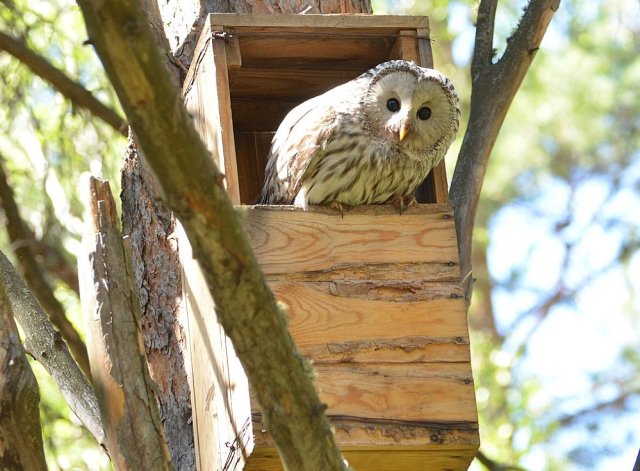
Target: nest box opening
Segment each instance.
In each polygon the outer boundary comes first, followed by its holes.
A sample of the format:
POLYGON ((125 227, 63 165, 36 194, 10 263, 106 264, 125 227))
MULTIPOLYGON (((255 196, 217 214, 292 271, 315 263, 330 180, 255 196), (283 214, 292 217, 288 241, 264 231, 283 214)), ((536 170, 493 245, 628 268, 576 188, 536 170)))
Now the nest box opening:
MULTIPOLYGON (((265 15, 213 14, 206 23, 194 56, 194 62, 185 81, 184 93, 188 107, 194 115, 197 126, 203 131, 212 124, 220 129, 219 135, 207 139, 209 145, 217 148, 218 164, 225 173, 227 188, 233 202, 237 204, 252 204, 261 192, 267 158, 273 136, 279 125, 289 111, 302 102, 350 80, 378 64, 393 59, 405 59, 426 67, 433 67, 427 16, 323 15, 265 15), (203 87, 211 88, 211 73, 215 74, 215 93, 208 92, 203 87)), ((447 203, 448 193, 444 161, 430 173, 415 193, 419 203, 447 203)))

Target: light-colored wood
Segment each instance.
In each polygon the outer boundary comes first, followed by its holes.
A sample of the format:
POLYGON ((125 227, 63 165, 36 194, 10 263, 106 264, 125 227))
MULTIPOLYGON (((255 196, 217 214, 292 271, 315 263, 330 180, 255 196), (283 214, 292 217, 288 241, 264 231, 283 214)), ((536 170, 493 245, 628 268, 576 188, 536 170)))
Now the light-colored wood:
POLYGON ((193 115, 196 128, 202 137, 207 147, 213 151, 217 159, 216 163, 219 169, 224 172, 226 189, 232 202, 236 204, 240 204, 240 196, 233 135, 233 122, 231 112, 231 98, 229 94, 229 86, 226 56, 225 43, 223 39, 213 38, 206 24, 194 54, 194 64, 191 68, 183 88, 183 94, 188 111, 193 115))
MULTIPOLYGON (((367 265, 432 263, 457 265, 457 246, 453 216, 450 206, 442 205, 413 205, 401 215, 393 204, 366 207, 356 207, 343 216, 339 211, 317 208, 312 211, 304 211, 291 207, 269 207, 261 206, 241 212, 256 255, 266 275, 271 276, 279 274, 322 271, 367 265)), ((396 276, 405 276, 397 272, 396 276)))
POLYGON ((185 272, 190 275, 183 278, 184 293, 188 323, 187 337, 190 354, 191 401, 192 405, 196 447, 197 469, 202 470, 226 469, 230 471, 243 469, 245 459, 253 448, 253 442, 247 378, 230 341, 217 321, 215 305, 199 266, 193 258, 188 240, 178 222, 176 222, 181 261, 185 272))
MULTIPOLYGON (((315 382, 323 402, 328 405, 328 416, 353 417, 362 420, 387 420, 413 424, 424 422, 474 422, 477 416, 473 388, 473 381, 470 365, 466 363, 418 363, 402 364, 345 363, 341 364, 315 364, 316 377, 315 382)), ((257 404, 252 400, 254 414, 259 412, 257 404)))
POLYGON ((417 37, 417 30, 404 30, 399 32, 399 35, 396 39, 393 47, 389 55, 389 59, 402 59, 411 61, 417 64, 421 64, 421 62, 418 50, 417 37))
MULTIPOLYGON (((455 470, 466 470, 476 453, 478 446, 472 444, 466 447, 456 448, 449 448, 440 446, 422 449, 398 450, 388 450, 377 448, 352 450, 348 448, 341 448, 350 466, 356 470, 395 471, 432 471, 455 470)), ((259 455, 252 455, 245 468, 246 471, 279 471, 283 470, 278 458, 277 451, 273 448, 263 450, 259 455)))
MULTIPOLYGON (((313 359, 314 364, 348 362, 402 363, 423 362, 469 362, 469 344, 465 305, 461 293, 456 293, 458 298, 453 299, 445 293, 436 299, 416 300, 419 296, 411 296, 412 288, 427 295, 432 293, 430 284, 405 283, 403 288, 401 282, 379 282, 377 288, 384 293, 382 300, 374 289, 373 295, 363 293, 358 297, 342 295, 336 287, 340 282, 307 283, 291 282, 275 282, 270 284, 277 298, 288 305, 290 316, 289 329, 302 354, 313 359), (415 300, 403 302, 403 297, 415 300)), ((348 282, 354 288, 370 286, 374 283, 348 282)), ((449 283, 444 285, 446 290, 458 290, 449 283)))
POLYGON ((305 31, 310 29, 314 31, 323 28, 343 30, 348 29, 370 33, 372 29, 386 29, 390 30, 409 29, 429 29, 428 17, 424 16, 402 15, 385 15, 351 14, 347 15, 335 14, 280 15, 262 14, 230 14, 218 13, 210 15, 210 24, 220 24, 231 27, 241 28, 249 28, 253 31, 260 31, 265 28, 271 31, 295 29, 305 31))

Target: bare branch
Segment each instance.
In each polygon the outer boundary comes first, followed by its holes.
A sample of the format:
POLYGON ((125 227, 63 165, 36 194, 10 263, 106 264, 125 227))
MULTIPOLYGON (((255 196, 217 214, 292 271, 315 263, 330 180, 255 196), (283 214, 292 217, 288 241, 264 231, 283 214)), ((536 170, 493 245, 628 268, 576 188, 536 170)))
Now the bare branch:
POLYGON ((127 137, 127 123, 113 110, 102 103, 90 92, 80 84, 72 80, 63 72, 54 66, 43 57, 33 51, 20 41, 0 31, 0 50, 6 51, 28 67, 35 74, 52 85, 55 89, 77 106, 85 109, 108 124, 123 136, 127 137))
POLYGON ((478 9, 476 24, 476 36, 471 68, 472 80, 489 66, 491 65, 494 54, 494 50, 493 43, 494 35, 495 17, 497 9, 497 0, 488 0, 480 2, 478 9))
POLYGON ((66 344, 49 320, 36 300, 4 254, 0 250, 0 281, 4 286, 16 319, 21 326, 25 334, 25 345, 30 354, 44 366, 56 383, 66 401, 70 405, 71 409, 99 443, 103 445, 104 435, 97 400, 92 387, 75 362, 70 354, 66 344))
POLYGON ((287 330, 284 314, 279 310, 256 261, 243 229, 224 189, 223 178, 206 148, 199 137, 176 89, 170 80, 138 2, 83 0, 79 2, 83 12, 91 40, 95 46, 123 106, 132 128, 149 164, 156 176, 167 204, 176 214, 184 226, 216 303, 218 318, 230 338, 255 390, 267 426, 278 447, 286 469, 315 469, 338 470, 346 469, 321 403, 309 375, 308 367, 299 355, 287 330))
POLYGON ((85 344, 77 331, 67 318, 64 308, 54 295, 53 290, 35 256, 34 248, 36 241, 32 232, 21 217, 13 194, 13 190, 9 184, 2 157, 0 155, 0 204, 4 211, 7 221, 7 230, 23 276, 38 299, 43 308, 49 315, 51 320, 58 329, 67 343, 80 367, 86 376, 90 379, 90 370, 89 361, 85 344))
POLYGON ((89 200, 83 244, 85 252, 79 259, 82 274, 82 305, 89 327, 88 331, 94 381, 106 434, 106 440, 116 469, 137 469, 172 470, 171 463, 160 420, 157 402, 148 370, 139 328, 140 306, 135 291, 130 259, 126 254, 118 223, 115 203, 108 183, 92 178, 90 182, 89 200))
MULTIPOLYGON (((473 76, 470 117, 457 162, 450 189, 450 199, 456 213, 456 225, 462 272, 463 276, 471 272, 472 233, 481 190, 491 152, 509 107, 531 63, 560 0, 531 0, 525 11, 518 28, 510 39, 504 55, 497 63, 492 64, 488 48, 492 41, 487 38, 493 35, 493 30, 496 0, 484 0, 480 2, 476 44, 479 48, 474 52, 472 70, 473 76)), ((466 281, 465 294, 468 301, 470 300, 473 277, 469 276, 466 281)))
POLYGON ((37 382, 25 355, 13 317, 10 301, 6 294, 4 286, 0 279, 0 401, 2 413, 0 415, 0 469, 26 469, 38 471, 47 469, 43 447, 43 442, 39 414, 39 403, 40 397, 37 382))
POLYGON ((478 451, 476 458, 479 462, 483 464, 487 470, 492 471, 524 471, 524 468, 519 467, 498 462, 494 460, 489 457, 482 451, 478 451))

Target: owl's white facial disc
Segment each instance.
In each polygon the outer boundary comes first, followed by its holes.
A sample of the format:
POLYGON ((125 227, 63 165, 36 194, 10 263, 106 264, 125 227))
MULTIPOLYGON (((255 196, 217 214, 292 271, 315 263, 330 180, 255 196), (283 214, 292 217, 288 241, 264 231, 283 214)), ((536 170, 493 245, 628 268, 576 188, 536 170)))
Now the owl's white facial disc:
POLYGON ((393 146, 397 146, 404 154, 417 159, 440 149, 448 147, 457 131, 459 114, 457 99, 452 94, 448 80, 440 73, 431 69, 422 69, 412 64, 407 69, 401 68, 389 71, 380 76, 373 78, 364 98, 365 119, 373 138, 382 138, 393 146))

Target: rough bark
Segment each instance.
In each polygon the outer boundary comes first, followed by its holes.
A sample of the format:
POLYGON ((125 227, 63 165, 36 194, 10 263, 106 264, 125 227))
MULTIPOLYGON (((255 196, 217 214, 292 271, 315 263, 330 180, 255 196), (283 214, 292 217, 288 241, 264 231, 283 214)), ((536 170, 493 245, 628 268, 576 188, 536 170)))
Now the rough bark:
POLYGON ((105 431, 107 446, 116 469, 139 469, 168 470, 172 469, 167 446, 162 431, 156 399, 147 366, 139 328, 140 308, 134 289, 130 264, 120 232, 115 204, 108 183, 92 178, 90 182, 89 201, 83 245, 85 251, 79 259, 82 276, 82 303, 87 323, 93 378, 105 431))
POLYGON ((12 307, 15 318, 22 328, 25 335, 24 341, 27 351, 44 366, 55 382, 71 409, 94 437, 99 444, 103 444, 104 436, 97 400, 92 388, 74 360, 60 334, 54 327, 38 303, 5 255, 0 250, 0 282, 4 285, 6 294, 12 307))
POLYGON ((54 295, 53 288, 49 282, 41 265, 37 262, 34 248, 37 244, 33 233, 21 217, 10 185, 4 167, 4 160, 0 157, 0 204, 4 211, 7 222, 7 231, 22 274, 33 292, 53 323, 59 330, 84 374, 90 379, 90 367, 86 347, 78 332, 67 318, 64 308, 54 295))
POLYGON ((136 137, 161 187, 164 199, 184 225, 218 308, 218 317, 232 341, 255 390, 264 415, 265 422, 278 446, 287 469, 345 469, 318 396, 309 377, 308 367, 297 353, 286 327, 286 322, 265 282, 239 221, 224 189, 222 176, 197 134, 174 85, 169 78, 142 12, 136 3, 120 1, 105 2, 84 0, 80 3, 91 39, 119 96, 136 137))
POLYGON ((27 66, 33 73, 49 83, 59 92, 77 106, 87 110, 111 126, 119 133, 125 136, 127 135, 127 123, 113 110, 94 97, 91 92, 79 83, 72 80, 63 72, 54 66, 43 57, 33 51, 22 42, 0 31, 0 50, 6 51, 27 66))
POLYGON ((465 281, 466 300, 470 300, 473 279, 471 272, 472 233, 481 190, 491 152, 509 107, 539 47, 551 19, 561 0, 531 0, 525 9, 519 25, 508 40, 506 50, 498 61, 494 62, 493 38, 497 0, 482 0, 479 5, 475 45, 471 68, 472 80, 472 91, 469 121, 458 158, 451 185, 450 198, 455 211, 457 232, 462 274, 465 281))
POLYGON ((144 344, 151 376, 156 385, 162 421, 174 468, 178 470, 190 470, 196 467, 189 384, 186 370, 187 361, 185 337, 183 333, 182 309, 180 304, 182 295, 181 270, 178 259, 174 217, 156 196, 157 192, 152 176, 148 174, 134 144, 130 143, 122 175, 123 232, 130 242, 135 288, 142 312, 141 322, 144 344))
POLYGON ((44 453, 39 413, 39 392, 37 382, 28 362, 15 325, 10 301, 5 292, 5 286, 0 279, 0 429, 0 468, 4 470, 24 469, 38 471, 47 469, 44 453))

